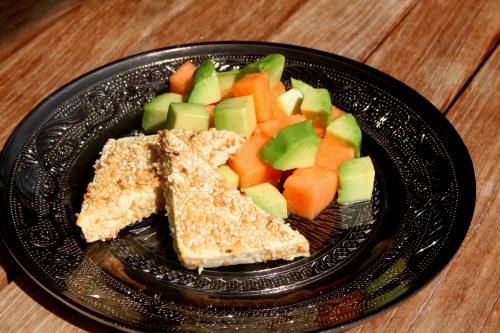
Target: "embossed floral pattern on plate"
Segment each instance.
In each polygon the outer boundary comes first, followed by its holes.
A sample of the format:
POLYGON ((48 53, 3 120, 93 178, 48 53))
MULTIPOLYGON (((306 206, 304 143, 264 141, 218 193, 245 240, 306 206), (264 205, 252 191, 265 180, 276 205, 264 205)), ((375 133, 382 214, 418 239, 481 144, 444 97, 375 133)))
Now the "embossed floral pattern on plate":
POLYGON ((280 331, 298 330, 303 331, 342 330, 399 303, 428 282, 451 259, 467 232, 474 206, 475 184, 470 158, 458 135, 437 110, 421 96, 399 82, 369 67, 331 54, 292 46, 263 43, 227 43, 184 46, 155 51, 125 59, 96 70, 70 83, 37 106, 17 129, 5 147, 2 156, 2 222, 0 231, 8 247, 26 271, 55 295, 87 315, 128 330, 153 331, 168 329, 193 332, 228 328, 243 331, 267 330, 280 331), (86 185, 92 176, 92 165, 107 138, 141 134, 140 121, 143 103, 169 88, 168 78, 186 59, 198 64, 209 57, 220 71, 238 68, 269 53, 282 53, 288 58, 282 80, 289 86, 291 76, 329 90, 334 104, 355 116, 363 130, 363 154, 373 157, 377 173, 375 190, 370 202, 341 206, 332 203, 315 221, 305 221, 292 215, 288 221, 311 241, 312 256, 289 262, 274 262, 209 269, 200 273, 184 269, 177 261, 165 217, 159 214, 125 230, 114 241, 87 244, 80 238, 74 215, 78 211, 86 185))

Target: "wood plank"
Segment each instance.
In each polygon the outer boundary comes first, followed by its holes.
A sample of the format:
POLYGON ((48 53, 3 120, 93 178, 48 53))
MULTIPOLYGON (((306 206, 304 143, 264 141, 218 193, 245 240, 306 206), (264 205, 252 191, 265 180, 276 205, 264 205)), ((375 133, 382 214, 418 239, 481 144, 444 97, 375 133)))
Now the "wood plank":
POLYGON ((17 265, 5 246, 3 242, 0 237, 0 291, 7 286, 9 279, 12 279, 16 269, 17 265))
POLYGON ((495 87, 500 87, 500 49, 498 47, 448 114, 448 118, 457 130, 470 150, 475 169, 476 179, 478 187, 475 212, 471 227, 459 251, 444 273, 443 281, 422 310, 412 328, 418 331, 431 330, 436 332, 445 327, 450 332, 494 332, 485 326, 485 317, 499 325, 498 298, 500 294, 500 264, 498 260, 500 253, 500 244, 497 239, 500 232, 500 219, 497 214, 500 209, 500 196, 497 189, 500 177, 499 163, 500 159, 500 143, 498 139, 498 130, 500 123, 500 115, 497 111, 500 104, 500 95, 495 87), (482 137, 481 147, 475 147, 478 137, 482 137), (431 320, 438 316, 440 321, 431 320), (429 322, 434 324, 429 328, 429 322))
POLYGON ((16 48, 15 53, 1 60, 0 73, 2 85, 10 88, 0 90, 0 101, 4 109, 13 111, 5 114, 4 123, 7 128, 0 136, 0 146, 2 148, 8 136, 22 117, 46 96, 73 79, 97 67, 131 54, 139 41, 150 35, 154 29, 167 24, 171 18, 191 5, 190 1, 165 2, 161 1, 129 1, 121 3, 118 9, 114 1, 105 2, 93 0, 77 5, 73 5, 48 26, 44 23, 33 23, 32 28, 36 30, 36 35, 25 45, 16 48), (144 17, 151 18, 144 21, 144 17))
MULTIPOLYGON (((0 87, 0 102, 2 109, 1 148, 16 124, 36 103, 63 84, 92 69, 128 55, 169 45, 216 40, 263 40, 312 47, 363 61, 392 75, 415 88, 443 111, 449 110, 447 116, 463 137, 472 154, 478 182, 477 206, 473 224, 462 247, 450 264, 430 285, 399 307, 351 331, 356 332, 438 332, 475 331, 494 332, 498 325, 498 299, 499 289, 498 243, 494 237, 498 232, 498 170, 499 152, 497 139, 499 96, 498 92, 500 60, 497 49, 464 92, 464 86, 499 38, 500 4, 497 0, 473 1, 413 0, 378 2, 365 0, 341 1, 313 1, 273 2, 261 0, 238 6, 241 2, 234 0, 205 2, 200 7, 195 0, 181 0, 158 2, 142 0, 121 2, 119 7, 114 2, 67 0, 19 0, 0 2, 0 87), (234 11, 227 11, 232 4, 234 11)), ((4 247, 0 245, 0 314, 2 328, 62 332, 107 331, 56 300, 22 273, 7 286, 7 272, 16 267, 4 247)))
POLYGON ((477 184, 477 193, 475 213, 468 233, 460 249, 446 268, 435 280, 418 294, 394 310, 377 319, 352 330, 352 332, 370 331, 383 332, 495 332, 499 323, 498 298, 500 294, 500 264, 498 260, 500 253, 500 245, 496 237, 500 232, 500 218, 498 214, 500 207, 500 198, 497 190, 500 177, 498 162, 500 158, 500 144, 498 138, 498 128, 500 124, 500 115, 497 111, 500 104, 500 95, 495 87, 500 87, 500 49, 498 47, 447 114, 449 120, 455 127, 469 148, 474 165, 477 184))
POLYGON ((414 0, 406 0, 372 1, 362 0, 342 1, 321 0, 317 1, 309 1, 296 12, 266 40, 298 45, 317 49, 336 54, 363 62, 404 17, 418 1, 414 0))
POLYGON ((415 7, 369 58, 366 63, 387 73, 409 85, 424 96, 439 109, 444 111, 461 90, 471 76, 494 46, 498 42, 500 34, 500 2, 496 0, 475 1, 461 0, 451 2, 444 0, 440 1, 422 0, 415 7))
MULTIPOLYGON (((0 49, 0 75, 2 86, 9 89, 0 89, 0 100, 2 111, 2 130, 0 134, 0 149, 23 117, 45 97, 71 80, 99 66, 128 55, 138 42, 150 34, 156 27, 163 25, 193 2, 187 1, 164 2, 128 1, 120 4, 119 9, 114 1, 104 2, 97 0, 83 2, 76 0, 40 2, 33 0, 21 0, 14 3, 10 1, 2 2, 0 14, 0 28, 8 33, 0 34, 1 45, 8 45, 0 49)), ((0 288, 7 283, 7 272, 15 266, 10 255, 6 253, 4 247, 0 247, 1 260, 0 265, 0 288)))
POLYGON ((0 2, 0 25, 2 33, 0 36, 0 44, 2 47, 0 50, 0 59, 4 59, 13 54, 34 39, 39 34, 50 27, 54 22, 58 20, 68 12, 72 10, 78 5, 76 1, 68 0, 63 1, 55 0, 44 1, 42 2, 35 0, 21 0, 14 3, 11 1, 4 1, 0 2))
POLYGON ((111 329, 105 325, 92 320, 61 302, 55 300, 53 296, 48 293, 31 279, 26 273, 22 273, 2 291, 2 296, 0 299, 0 305, 1 331, 6 333, 27 332, 48 332, 55 333, 78 332, 107 332, 111 329))
POLYGON ((157 48, 162 45, 174 45, 200 42, 238 40, 247 41, 264 40, 286 22, 300 7, 304 1, 299 0, 281 1, 258 0, 243 2, 236 0, 207 0, 200 6, 191 6, 175 17, 163 27, 152 34, 140 44, 136 50, 147 50, 157 48), (189 31, 184 30, 188 25, 189 31), (190 22, 187 26, 185 22, 190 22), (230 15, 227 10, 231 11, 230 15))

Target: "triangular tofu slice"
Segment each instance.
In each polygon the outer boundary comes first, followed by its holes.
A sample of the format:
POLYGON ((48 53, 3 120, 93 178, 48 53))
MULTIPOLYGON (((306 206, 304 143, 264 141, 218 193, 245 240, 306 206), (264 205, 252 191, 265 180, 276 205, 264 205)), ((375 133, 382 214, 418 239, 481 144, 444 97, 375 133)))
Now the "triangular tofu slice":
MULTIPOLYGON (((165 203, 160 184, 160 178, 156 167, 158 161, 157 148, 160 136, 156 135, 136 136, 108 140, 103 149, 100 157, 94 164, 95 173, 92 181, 88 186, 76 224, 81 228, 84 237, 87 242, 93 242, 99 240, 109 240, 116 237, 120 230, 164 209, 165 203)), ((218 131, 212 130, 204 131, 182 130, 171 130, 195 150, 214 167, 226 162, 230 154, 235 153, 241 146, 245 139, 237 133, 232 131, 218 131)))
POLYGON ((290 227, 283 219, 272 216, 253 203, 252 199, 243 195, 240 191, 231 189, 225 179, 190 147, 168 130, 160 133, 160 149, 159 154, 162 160, 159 170, 166 175, 162 179, 168 219, 175 250, 182 265, 191 269, 196 268, 200 269, 228 265, 262 262, 279 259, 290 260, 302 256, 309 256, 309 243, 305 237, 290 227))

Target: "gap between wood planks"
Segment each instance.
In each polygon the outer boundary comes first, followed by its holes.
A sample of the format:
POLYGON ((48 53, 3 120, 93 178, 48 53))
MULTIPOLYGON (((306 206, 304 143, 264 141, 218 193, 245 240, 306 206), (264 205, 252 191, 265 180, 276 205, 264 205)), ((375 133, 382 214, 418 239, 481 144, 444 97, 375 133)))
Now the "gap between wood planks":
POLYGON ((458 92, 454 97, 449 104, 443 111, 443 115, 446 116, 448 112, 452 109, 461 96, 467 89, 470 85, 478 73, 484 66, 492 56, 499 44, 499 43, 498 39, 495 43, 486 54, 485 56, 478 65, 476 69, 475 69, 467 80, 463 85, 458 92))
POLYGON ((420 0, 414 2, 412 6, 408 8, 407 12, 403 15, 401 17, 399 21, 395 23, 393 27, 387 33, 377 44, 366 56, 361 62, 366 63, 375 52, 379 49, 381 45, 383 45, 386 40, 392 33, 405 19, 413 10, 418 4, 420 0))

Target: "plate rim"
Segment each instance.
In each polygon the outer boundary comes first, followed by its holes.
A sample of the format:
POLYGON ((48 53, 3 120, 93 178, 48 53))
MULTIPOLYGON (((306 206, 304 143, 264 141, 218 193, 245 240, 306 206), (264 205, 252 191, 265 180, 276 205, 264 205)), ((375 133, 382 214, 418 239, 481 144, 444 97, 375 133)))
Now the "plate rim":
MULTIPOLYGON (((389 75, 365 64, 345 57, 324 51, 296 45, 253 41, 217 41, 176 45, 155 49, 124 57, 100 66, 77 77, 51 92, 34 106, 14 128, 4 145, 0 154, 0 188, 3 192, 11 186, 11 179, 6 179, 6 171, 11 171, 14 162, 26 142, 20 138, 36 129, 36 119, 43 117, 45 109, 49 109, 52 104, 60 105, 59 99, 73 95, 105 79, 146 64, 181 56, 182 52, 186 56, 202 55, 209 56, 205 51, 212 50, 216 53, 229 53, 225 48, 236 48, 240 46, 258 46, 299 52, 342 62, 357 71, 361 70, 390 87, 398 91, 395 95, 418 106, 425 114, 424 118, 433 117, 432 122, 448 135, 445 144, 453 143, 454 147, 448 151, 451 160, 456 161, 456 156, 462 158, 463 163, 456 168, 458 182, 472 191, 467 197, 461 196, 457 206, 462 208, 462 214, 455 217, 455 224, 466 226, 461 229, 460 237, 453 240, 451 248, 442 249, 440 257, 444 256, 436 270, 425 275, 423 279, 419 279, 416 287, 404 297, 375 312, 353 321, 342 325, 343 329, 354 327, 372 319, 399 305, 417 293, 432 281, 447 266, 458 251, 466 236, 474 215, 476 196, 476 181, 472 159, 464 142, 454 127, 442 113, 424 97, 411 87, 389 75)), ((14 248, 14 244, 6 235, 5 222, 10 220, 10 213, 8 219, 4 216, 0 217, 0 235, 7 249, 15 260, 28 275, 33 280, 50 294, 80 313, 104 324, 114 326, 119 325, 121 329, 131 331, 141 330, 141 327, 136 327, 127 323, 119 322, 78 303, 63 291, 58 290, 54 291, 48 281, 42 280, 29 268, 29 261, 24 251, 14 248)), ((1 199, 0 206, 8 212, 8 208, 1 199)), ((5 196, 1 193, 0 198, 5 196)))

